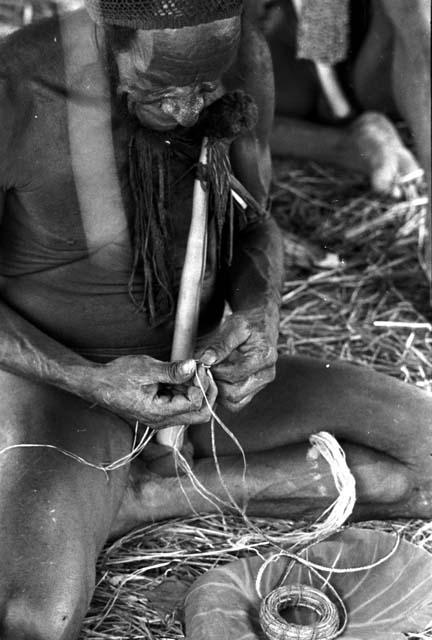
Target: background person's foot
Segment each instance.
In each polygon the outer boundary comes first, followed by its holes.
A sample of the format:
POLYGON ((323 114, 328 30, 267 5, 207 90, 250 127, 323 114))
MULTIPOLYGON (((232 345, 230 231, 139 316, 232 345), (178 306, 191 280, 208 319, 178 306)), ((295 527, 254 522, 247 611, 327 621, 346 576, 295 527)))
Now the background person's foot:
POLYGON ((413 183, 422 176, 422 172, 416 159, 403 143, 394 125, 382 114, 375 112, 366 112, 358 117, 349 127, 348 133, 352 147, 359 156, 363 171, 368 175, 372 188, 378 193, 391 196, 400 199, 404 194, 404 190, 407 186, 407 178, 412 177, 413 183))

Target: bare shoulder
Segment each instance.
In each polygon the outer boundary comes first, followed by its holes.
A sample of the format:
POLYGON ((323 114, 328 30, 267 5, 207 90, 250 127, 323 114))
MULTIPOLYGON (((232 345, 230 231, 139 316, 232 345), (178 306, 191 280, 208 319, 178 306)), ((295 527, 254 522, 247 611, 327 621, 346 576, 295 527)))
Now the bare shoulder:
POLYGON ((237 84, 239 88, 243 88, 238 85, 244 85, 258 89, 258 84, 264 80, 270 79, 272 71, 271 55, 266 41, 263 35, 260 31, 252 16, 246 10, 242 20, 242 31, 240 45, 238 55, 236 60, 228 75, 229 81, 237 84))
POLYGON ((20 81, 42 77, 52 80, 57 79, 62 75, 63 63, 66 54, 79 56, 80 49, 86 48, 85 43, 90 40, 89 33, 92 24, 86 11, 81 10, 66 14, 59 18, 53 17, 34 23, 16 31, 0 41, 0 77, 7 77, 12 80, 16 78, 20 81), (64 39, 64 32, 74 33, 74 38, 68 38, 68 51, 65 50, 64 39))
POLYGON ((273 70, 271 56, 267 43, 251 15, 246 8, 242 23, 242 36, 236 61, 224 80, 228 90, 242 89, 253 97, 258 107, 259 113, 259 119, 258 128, 267 133, 272 125, 274 106, 274 91, 273 70))

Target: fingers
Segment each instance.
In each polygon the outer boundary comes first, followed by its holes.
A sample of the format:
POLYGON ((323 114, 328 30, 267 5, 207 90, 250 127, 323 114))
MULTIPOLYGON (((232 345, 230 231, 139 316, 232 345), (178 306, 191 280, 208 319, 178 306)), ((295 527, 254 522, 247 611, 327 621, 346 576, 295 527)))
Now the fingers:
POLYGON ((277 348, 266 344, 259 349, 255 349, 250 352, 245 352, 239 351, 231 361, 223 362, 213 367, 213 373, 218 383, 222 381, 232 383, 239 382, 264 370, 275 365, 277 358, 277 348))
POLYGON ((216 364, 224 360, 236 349, 242 344, 247 341, 251 334, 251 329, 248 322, 242 318, 231 316, 227 318, 221 329, 213 338, 210 345, 202 352, 198 354, 197 359, 204 364, 208 366, 216 364))
POLYGON ((161 383, 174 384, 183 384, 191 380, 191 378, 195 375, 197 367, 195 359, 186 359, 186 360, 163 363, 160 363, 159 372, 156 372, 156 381, 161 383))
POLYGON ((275 379, 275 366, 271 366, 250 376, 246 379, 236 383, 218 382, 218 402, 233 412, 237 412, 250 402, 255 395, 275 379))
POLYGON ((176 392, 170 394, 162 393, 156 393, 153 399, 154 422, 152 426, 155 430, 165 427, 181 424, 201 424, 209 421, 211 416, 210 407, 214 406, 218 393, 218 389, 211 375, 202 365, 197 367, 197 376, 201 384, 192 381, 184 393, 176 392))
POLYGON ((194 359, 190 358, 185 360, 169 362, 165 362, 154 360, 151 369, 151 381, 149 375, 140 380, 141 384, 150 384, 155 383, 164 384, 172 386, 178 386, 189 385, 194 383, 195 376, 198 376, 202 387, 206 390, 209 383, 206 367, 199 363, 194 359))
POLYGON ((98 385, 97 403, 118 414, 141 422, 155 429, 184 423, 189 424, 208 421, 210 413, 203 395, 207 395, 211 406, 213 405, 217 394, 217 389, 206 368, 192 359, 167 363, 147 357, 130 356, 114 360, 104 367, 102 383, 98 385))

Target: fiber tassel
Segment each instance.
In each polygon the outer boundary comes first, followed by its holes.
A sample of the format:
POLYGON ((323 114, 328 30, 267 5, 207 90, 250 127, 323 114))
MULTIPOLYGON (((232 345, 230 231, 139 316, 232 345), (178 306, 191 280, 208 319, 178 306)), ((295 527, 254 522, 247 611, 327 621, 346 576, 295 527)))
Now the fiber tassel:
POLYGON ((298 0, 294 3, 300 11, 297 44, 297 57, 334 65, 344 60, 347 56, 349 35, 349 7, 348 0, 298 0))
POLYGON ((310 441, 313 446, 309 452, 308 457, 312 459, 321 455, 329 465, 337 490, 339 494, 336 500, 325 510, 316 523, 312 526, 312 531, 315 535, 317 539, 323 540, 336 531, 343 525, 352 513, 356 499, 356 489, 355 480, 347 464, 345 454, 336 439, 330 434, 326 432, 321 432, 311 436, 310 441))
POLYGON ((133 265, 128 287, 131 298, 139 310, 144 311, 150 321, 154 321, 157 315, 162 316, 170 314, 174 306, 172 291, 172 273, 167 257, 169 253, 167 249, 169 238, 168 217, 170 180, 169 175, 170 149, 168 145, 162 145, 149 137, 148 132, 138 129, 130 141, 129 150, 129 173, 130 185, 135 204, 133 251, 133 265), (134 281, 140 267, 143 275, 143 292, 139 300, 134 293, 134 281))

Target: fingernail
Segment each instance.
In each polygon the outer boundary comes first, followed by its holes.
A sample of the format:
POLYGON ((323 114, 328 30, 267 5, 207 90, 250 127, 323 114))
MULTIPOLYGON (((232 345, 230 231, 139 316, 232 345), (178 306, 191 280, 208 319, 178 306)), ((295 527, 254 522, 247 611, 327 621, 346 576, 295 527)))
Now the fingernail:
POLYGON ((206 365, 211 365, 215 363, 217 359, 217 356, 215 352, 211 349, 205 351, 201 358, 202 363, 206 365))
POLYGON ((183 361, 180 366, 180 370, 181 374, 186 376, 190 376, 194 374, 196 370, 196 364, 195 360, 191 359, 185 361, 183 361))

